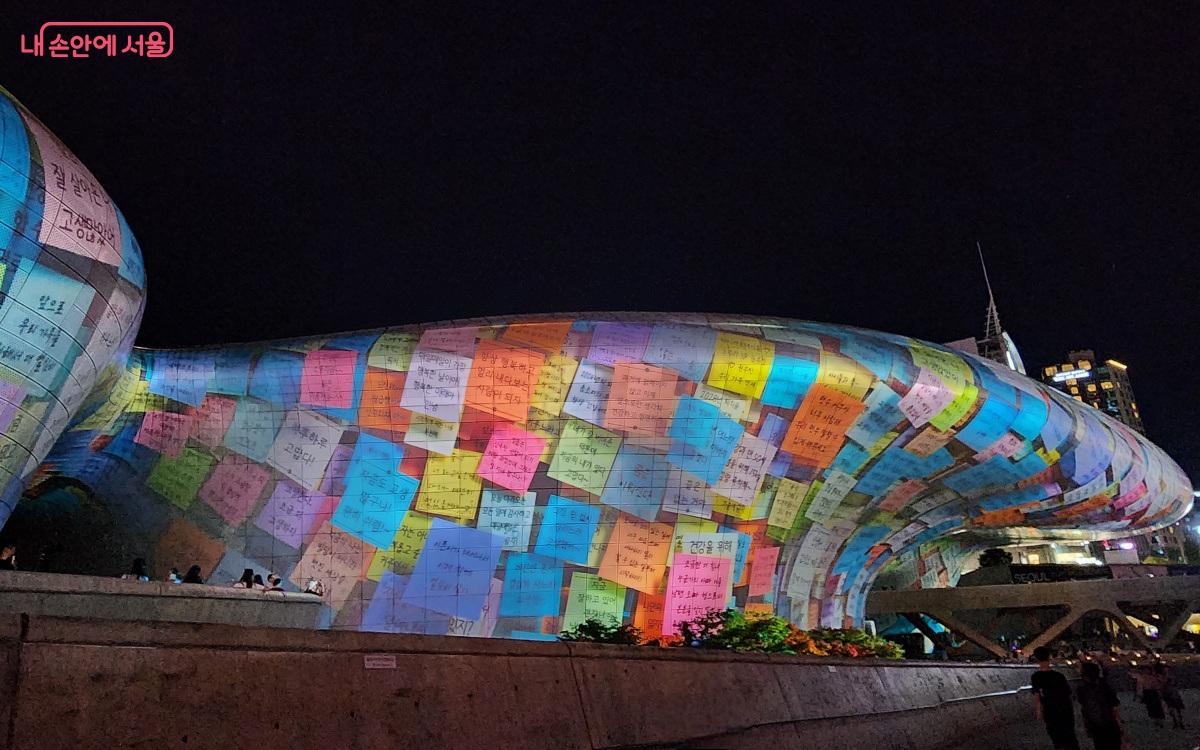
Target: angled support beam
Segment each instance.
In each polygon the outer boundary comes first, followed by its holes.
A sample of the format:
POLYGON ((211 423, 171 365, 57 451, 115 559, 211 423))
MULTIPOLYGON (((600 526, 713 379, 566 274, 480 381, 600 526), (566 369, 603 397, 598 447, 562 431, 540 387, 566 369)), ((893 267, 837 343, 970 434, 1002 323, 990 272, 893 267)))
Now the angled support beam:
POLYGON ((922 613, 936 620, 954 632, 959 634, 971 642, 1002 660, 1007 659, 1009 655, 1006 651, 985 635, 972 627, 964 623, 947 610, 928 610, 922 613))
POLYGON ((1172 643, 1180 634, 1183 627, 1192 614, 1195 609, 1197 602, 1193 600, 1187 600, 1182 611, 1170 621, 1159 628, 1160 637, 1155 644, 1160 648, 1164 648, 1172 643))
POLYGON ((1026 652, 1031 653, 1036 648, 1047 645, 1073 624, 1085 615, 1090 610, 1075 610, 1069 607, 1067 613, 1052 624, 1027 644, 1023 647, 1026 652))

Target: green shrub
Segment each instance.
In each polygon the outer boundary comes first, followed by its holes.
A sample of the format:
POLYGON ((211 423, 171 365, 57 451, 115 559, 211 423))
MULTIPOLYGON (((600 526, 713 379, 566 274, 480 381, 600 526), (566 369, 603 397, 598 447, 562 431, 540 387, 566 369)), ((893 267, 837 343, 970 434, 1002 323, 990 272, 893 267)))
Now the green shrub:
POLYGON ((590 618, 571 629, 560 633, 559 639, 563 641, 576 642, 586 642, 623 645, 639 645, 642 641, 641 631, 630 624, 619 624, 610 620, 606 622, 590 618))

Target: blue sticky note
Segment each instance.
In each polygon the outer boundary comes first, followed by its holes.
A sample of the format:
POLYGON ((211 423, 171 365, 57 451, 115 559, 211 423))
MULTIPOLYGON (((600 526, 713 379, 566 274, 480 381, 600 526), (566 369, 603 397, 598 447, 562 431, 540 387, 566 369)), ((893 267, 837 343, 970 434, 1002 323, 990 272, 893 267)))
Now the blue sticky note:
POLYGON ((534 550, 538 555, 581 565, 587 564, 592 539, 599 521, 601 508, 568 499, 557 495, 551 495, 542 518, 534 550))
POLYGON ((353 385, 351 391, 351 404, 347 407, 312 407, 313 411, 329 415, 350 423, 356 422, 367 366, 367 354, 361 352, 356 359, 353 385))
POLYGON ((802 397, 806 394, 816 378, 819 365, 817 361, 776 354, 761 399, 764 404, 788 408, 795 408, 802 397))
POLYGON ((360 629, 365 631, 438 635, 445 634, 450 626, 450 617, 444 614, 429 611, 403 603, 403 595, 411 580, 411 576, 400 576, 390 571, 385 571, 382 575, 366 610, 363 615, 360 629))
POLYGON ((716 484, 725 466, 728 462, 744 431, 739 423, 721 414, 717 419, 708 442, 702 445, 692 445, 680 443, 673 443, 667 457, 669 462, 705 480, 706 484, 716 484))
POLYGON ((840 353, 856 361, 871 372, 881 380, 886 380, 891 376, 895 360, 896 346, 870 336, 860 335, 840 337, 840 353))
POLYGON ((243 350, 215 352, 213 358, 214 369, 208 388, 209 392, 228 395, 240 396, 245 395, 249 380, 251 352, 243 350))
POLYGON ((546 616, 559 614, 563 577, 563 569, 561 561, 528 553, 509 553, 505 567, 504 582, 499 611, 499 615, 505 617, 546 616))
POLYGON ((434 518, 424 547, 418 558, 409 583, 405 590, 402 602, 416 607, 467 620, 477 620, 481 615, 490 589, 492 576, 499 560, 504 540, 501 536, 451 523, 439 518, 434 518))
POLYGON ((1074 419, 1070 413, 1058 403, 1052 401, 1049 405, 1047 420, 1041 432, 1044 446, 1048 449, 1056 449, 1063 445, 1073 432, 1074 426, 1074 419))
POLYGON ((133 442, 138 430, 138 426, 134 425, 125 428, 115 436, 103 450, 103 452, 121 459, 136 470, 140 474, 145 474, 149 472, 159 457, 157 452, 147 447, 133 442))
POLYGON ((852 442, 847 441, 835 457, 830 468, 852 475, 856 474, 870 458, 868 451, 852 442))
POLYGON ((263 401, 247 398, 238 399, 233 420, 222 441, 223 446, 239 453, 259 463, 265 462, 271 447, 282 424, 285 413, 279 406, 263 401))
POLYGON ((603 503, 648 521, 655 521, 661 507, 671 467, 663 455, 622 444, 615 459, 600 500, 603 503))
POLYGON ((1040 433, 1047 420, 1047 406, 1044 397, 1021 390, 1019 394, 1019 411, 1011 426, 1012 430, 1029 440, 1036 438, 1040 433))
POLYGON ((1000 439, 1008 430, 1017 414, 1017 408, 998 398, 993 398, 989 393, 987 400, 983 402, 978 412, 957 434, 956 438, 976 452, 982 451, 1000 439))
POLYGON ((679 397, 671 424, 668 430, 669 437, 686 445, 703 449, 710 446, 718 422, 722 417, 720 410, 715 404, 690 396, 679 397))
POLYGON ((196 407, 202 405, 214 368, 213 359, 210 355, 174 352, 156 352, 152 361, 148 389, 150 393, 163 396, 170 399, 196 407))
POLYGON ((557 642, 558 638, 556 635, 541 633, 533 631, 517 630, 513 630, 510 635, 513 639, 533 641, 557 642))
POLYGON ((745 533, 731 527, 722 526, 718 528, 721 533, 737 533, 737 546, 731 575, 731 579, 735 584, 741 580, 745 565, 747 561, 752 542, 752 538, 750 534, 745 533))
POLYGON ((251 396, 288 407, 296 404, 299 398, 304 358, 298 354, 278 351, 267 351, 260 356, 256 364, 251 378, 249 391, 251 396))
POLYGON ((403 457, 403 449, 394 443, 363 433, 359 437, 345 475, 345 491, 330 523, 380 549, 390 545, 417 491, 420 481, 398 471, 398 466, 403 457))
POLYGON ((0 248, 7 248, 12 235, 12 228, 17 226, 17 216, 27 192, 31 192, 30 173, 29 137, 24 123, 16 108, 7 97, 0 97, 0 248))
MULTIPOLYGON (((144 262, 140 246, 121 211, 114 206, 121 232, 122 240, 121 262, 118 271, 119 275, 139 288, 145 288, 145 279, 144 262)), ((3 161, 8 161, 7 148, 3 161)), ((5 243, 0 242, 0 247, 5 243)))
POLYGON ((779 447, 789 427, 788 421, 777 415, 769 412, 764 419, 758 435, 759 438, 777 447, 779 447))

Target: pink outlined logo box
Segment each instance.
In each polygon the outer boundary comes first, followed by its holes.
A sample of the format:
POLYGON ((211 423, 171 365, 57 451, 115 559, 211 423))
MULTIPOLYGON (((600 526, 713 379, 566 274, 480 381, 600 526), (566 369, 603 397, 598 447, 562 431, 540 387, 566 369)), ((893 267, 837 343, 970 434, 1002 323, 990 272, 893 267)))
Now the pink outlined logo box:
POLYGON ((36 34, 29 41, 23 33, 20 39, 20 52, 38 57, 65 59, 129 55, 151 58, 167 58, 174 52, 174 30, 170 23, 163 21, 53 21, 44 23, 36 34))

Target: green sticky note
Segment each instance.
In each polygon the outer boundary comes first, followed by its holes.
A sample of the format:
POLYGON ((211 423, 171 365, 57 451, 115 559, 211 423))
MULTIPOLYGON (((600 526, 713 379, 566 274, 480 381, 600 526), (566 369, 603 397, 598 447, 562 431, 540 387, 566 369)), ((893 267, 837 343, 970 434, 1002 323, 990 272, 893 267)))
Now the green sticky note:
POLYGON ((565 612, 561 630, 570 630, 589 619, 616 625, 622 623, 626 591, 626 587, 590 573, 573 572, 565 612))
POLYGON ((208 474, 215 460, 211 455, 186 446, 177 457, 162 456, 156 463, 146 480, 146 486, 156 492, 174 505, 185 510, 190 507, 208 474))

